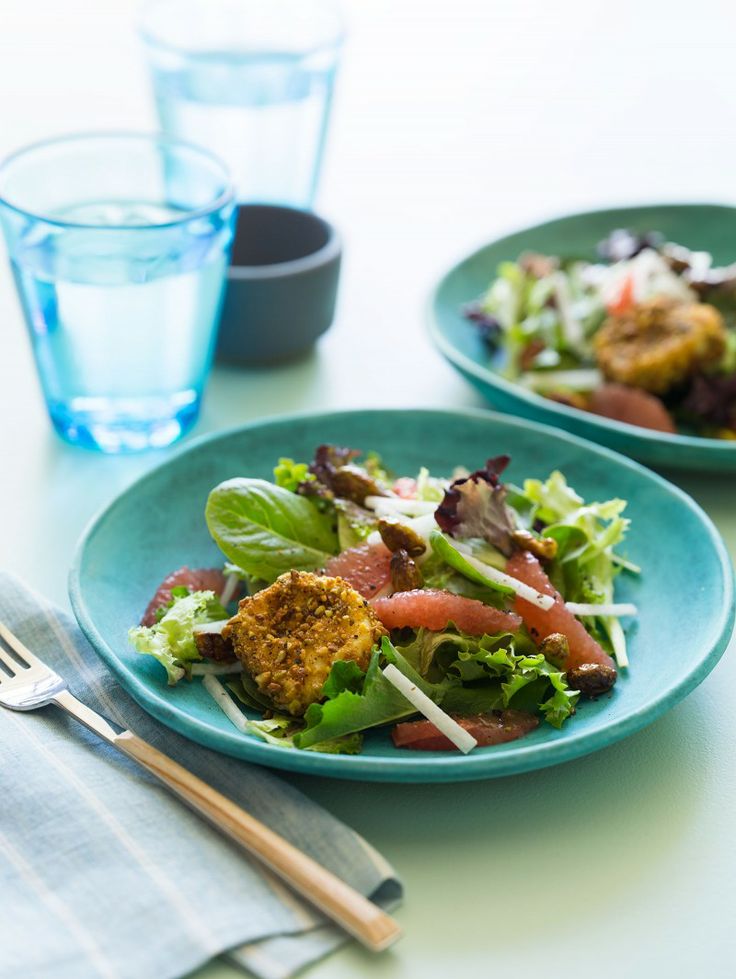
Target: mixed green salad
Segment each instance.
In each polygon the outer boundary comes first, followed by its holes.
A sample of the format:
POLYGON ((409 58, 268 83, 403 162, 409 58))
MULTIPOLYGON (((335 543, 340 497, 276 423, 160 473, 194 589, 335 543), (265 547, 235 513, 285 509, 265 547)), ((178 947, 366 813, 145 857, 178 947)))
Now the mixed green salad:
POLYGON ((532 391, 567 405, 619 421, 669 433, 682 432, 723 439, 736 439, 736 265, 716 267, 710 254, 666 241, 659 233, 638 234, 620 228, 599 245, 599 260, 525 253, 515 261, 501 262, 486 293, 465 311, 488 345, 504 376, 532 391))
POLYGON ((235 477, 212 488, 203 517, 225 560, 222 569, 179 569, 164 580, 129 638, 136 650, 159 661, 171 686, 201 678, 208 692, 240 731, 285 748, 342 753, 359 753, 365 731, 388 726, 397 749, 467 750, 520 738, 542 723, 559 729, 574 715, 580 698, 610 695, 620 669, 629 665, 622 618, 637 615, 634 605, 615 602, 614 587, 619 572, 637 576, 641 571, 619 551, 629 527, 624 500, 584 501, 559 472, 517 485, 502 479, 510 458, 497 456, 474 472, 459 469, 448 479, 423 469, 408 477, 390 473, 378 455, 322 444, 310 463, 280 458, 271 481, 235 477))

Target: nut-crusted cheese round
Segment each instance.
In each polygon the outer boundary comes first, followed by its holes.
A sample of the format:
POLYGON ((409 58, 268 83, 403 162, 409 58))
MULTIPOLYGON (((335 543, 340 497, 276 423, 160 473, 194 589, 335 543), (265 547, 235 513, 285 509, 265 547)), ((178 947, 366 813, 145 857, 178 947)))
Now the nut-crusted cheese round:
POLYGON ((295 716, 301 716, 310 704, 322 699, 322 688, 335 660, 354 660, 363 671, 367 668, 373 647, 387 632, 365 599, 341 578, 323 576, 310 572, 292 571, 281 576, 270 586, 240 602, 238 611, 223 629, 223 637, 231 641, 236 654, 261 691, 269 697, 276 708, 295 716))
POLYGON ((719 360, 725 350, 727 333, 722 316, 714 306, 701 303, 684 303, 665 297, 655 297, 639 304, 623 314, 609 317, 595 336, 595 350, 600 369, 607 378, 630 387, 640 388, 655 394, 664 394, 700 368, 719 360))

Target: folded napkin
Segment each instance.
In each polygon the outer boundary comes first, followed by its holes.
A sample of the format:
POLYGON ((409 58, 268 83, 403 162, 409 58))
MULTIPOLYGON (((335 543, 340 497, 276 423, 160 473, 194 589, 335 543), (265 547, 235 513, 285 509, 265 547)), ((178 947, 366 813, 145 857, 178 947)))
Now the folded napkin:
MULTIPOLYGON (((148 773, 104 743, 54 706, 24 714, 0 708, 0 978, 5 979, 165 979, 184 975, 221 954, 262 979, 285 979, 339 946, 347 938, 176 799, 148 773)), ((222 756, 181 737, 154 721, 124 692, 99 661, 71 617, 28 590, 14 577, 0 574, 0 619, 32 650, 66 678, 73 693, 90 706, 155 745, 234 800, 383 907, 394 908, 401 898, 401 887, 391 867, 360 836, 264 768, 222 756)))

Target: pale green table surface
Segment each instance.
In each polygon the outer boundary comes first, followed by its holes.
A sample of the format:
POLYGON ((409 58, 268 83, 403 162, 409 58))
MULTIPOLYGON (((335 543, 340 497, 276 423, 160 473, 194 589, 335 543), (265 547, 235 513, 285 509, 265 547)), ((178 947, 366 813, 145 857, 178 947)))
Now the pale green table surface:
MULTIPOLYGON (((337 96, 320 206, 345 231, 346 255, 337 323, 310 360, 275 372, 216 371, 196 435, 265 415, 309 408, 372 406, 480 405, 479 399, 428 346, 421 322, 426 295, 440 272, 463 253, 498 232, 554 213, 643 200, 733 199, 733 99, 736 65, 729 46, 736 31, 736 8, 704 0, 695 18, 668 5, 623 0, 615 9, 597 0, 496 5, 483 0, 404 2, 347 0, 351 34, 337 96)), ((367 785, 285 776, 362 833, 392 861, 406 882, 406 905, 397 913, 407 935, 394 950, 375 960, 352 945, 310 971, 310 979, 436 979, 509 975, 607 979, 699 976, 726 979, 736 975, 736 764, 736 658, 733 644, 711 676, 687 700, 650 728, 600 754, 540 773, 455 787, 367 785)), ((65 603, 65 578, 77 536, 92 513, 166 454, 109 459, 69 448, 52 436, 45 418, 9 272, 0 269, 0 566, 16 571, 54 600, 65 603)), ((136 0, 58 3, 54 0, 5 0, 0 51, 0 90, 6 92, 0 150, 65 129, 150 126, 150 105, 130 25, 136 0)), ((707 509, 736 555, 736 492, 734 482, 690 474, 677 480, 707 509)), ((197 979, 236 979, 233 970, 213 963, 197 979)))

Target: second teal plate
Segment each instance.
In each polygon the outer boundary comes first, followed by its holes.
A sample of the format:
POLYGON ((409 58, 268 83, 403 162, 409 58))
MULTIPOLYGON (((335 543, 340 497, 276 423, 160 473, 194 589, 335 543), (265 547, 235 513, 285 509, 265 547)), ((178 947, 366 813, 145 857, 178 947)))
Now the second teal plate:
POLYGON ((736 208, 716 205, 686 204, 624 208, 576 214, 531 227, 489 243, 463 260, 443 277, 432 296, 430 314, 430 333, 439 350, 495 407, 503 411, 548 424, 552 424, 656 466, 686 468, 695 471, 736 472, 736 441, 666 434, 611 420, 551 401, 508 380, 495 370, 489 350, 463 313, 463 306, 479 297, 488 287, 500 261, 516 259, 523 250, 593 259, 597 243, 617 227, 642 232, 658 230, 671 240, 697 250, 711 251, 717 264, 729 264, 736 258, 736 208))

